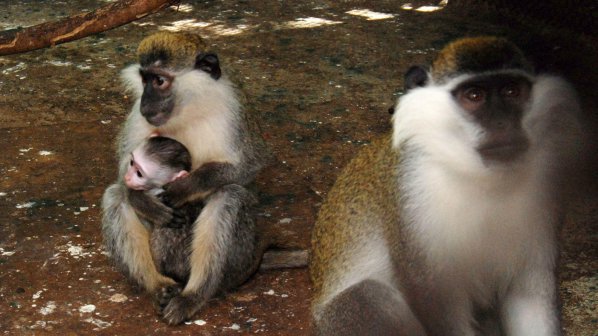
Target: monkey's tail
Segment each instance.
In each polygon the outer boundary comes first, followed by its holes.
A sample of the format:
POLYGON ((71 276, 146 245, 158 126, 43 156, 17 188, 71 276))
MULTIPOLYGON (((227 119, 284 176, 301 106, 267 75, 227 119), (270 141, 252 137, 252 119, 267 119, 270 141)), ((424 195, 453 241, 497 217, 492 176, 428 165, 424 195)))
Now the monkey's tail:
POLYGON ((258 253, 263 255, 260 263, 259 270, 262 271, 292 268, 302 268, 308 266, 309 257, 309 253, 308 249, 297 242, 298 240, 292 232, 281 229, 279 226, 261 218, 257 222, 257 237, 258 253))
POLYGON ((265 271, 278 269, 297 268, 302 268, 307 266, 309 258, 309 252, 306 250, 277 250, 274 249, 270 250, 265 250, 259 269, 261 271, 265 271))

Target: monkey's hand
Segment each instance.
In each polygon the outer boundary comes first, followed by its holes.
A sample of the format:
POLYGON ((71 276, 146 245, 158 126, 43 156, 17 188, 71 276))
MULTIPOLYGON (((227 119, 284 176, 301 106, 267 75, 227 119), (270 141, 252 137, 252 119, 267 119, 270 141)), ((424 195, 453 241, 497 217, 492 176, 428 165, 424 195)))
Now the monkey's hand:
POLYGON ((164 186, 165 191, 160 194, 160 199, 161 197, 163 203, 173 208, 178 208, 182 206, 185 202, 194 192, 193 183, 193 179, 190 177, 186 177, 174 181, 164 186))
POLYGON ((172 228, 181 228, 188 223, 186 212, 185 213, 184 209, 178 208, 173 208, 173 218, 167 225, 167 227, 172 228))
POLYGON ((187 217, 187 213, 186 208, 182 207, 174 207, 170 199, 164 196, 164 192, 157 196, 162 202, 163 204, 172 209, 172 220, 165 227, 172 228, 181 228, 185 225, 189 223, 189 218, 187 217))
POLYGON ((174 207, 180 207, 186 201, 190 199, 202 199, 206 197, 215 190, 223 186, 237 182, 238 170, 233 164, 220 162, 207 162, 186 177, 178 179, 164 186, 165 191, 160 195, 165 199, 174 207))
POLYGON ((173 217, 173 210, 155 197, 149 195, 143 191, 128 189, 128 198, 130 203, 137 215, 139 217, 148 223, 153 227, 160 227, 165 225, 172 221, 173 217))

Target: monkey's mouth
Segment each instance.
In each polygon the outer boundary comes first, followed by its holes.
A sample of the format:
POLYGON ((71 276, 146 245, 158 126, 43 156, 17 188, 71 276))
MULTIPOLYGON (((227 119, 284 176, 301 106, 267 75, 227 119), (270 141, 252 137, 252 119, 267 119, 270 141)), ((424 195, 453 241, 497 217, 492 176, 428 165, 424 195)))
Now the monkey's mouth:
POLYGON ((502 142, 498 142, 486 144, 481 146, 477 149, 479 153, 484 161, 497 162, 511 162, 519 158, 523 154, 525 153, 529 145, 527 141, 523 140, 516 140, 518 141, 502 142))
POLYGON ((147 122, 154 126, 159 126, 163 125, 170 119, 173 106, 169 104, 164 105, 159 103, 157 107, 149 103, 145 103, 142 101, 140 108, 140 112, 147 122))
POLYGON ((169 119, 169 115, 163 113, 159 113, 151 116, 147 116, 146 119, 150 124, 157 127, 158 126, 164 125, 168 120, 169 119))

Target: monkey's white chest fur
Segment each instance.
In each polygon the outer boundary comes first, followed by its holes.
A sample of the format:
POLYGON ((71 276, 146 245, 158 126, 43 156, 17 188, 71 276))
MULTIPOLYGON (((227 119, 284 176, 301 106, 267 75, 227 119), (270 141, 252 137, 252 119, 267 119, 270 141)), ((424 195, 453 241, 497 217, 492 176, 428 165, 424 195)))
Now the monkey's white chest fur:
POLYGON ((495 182, 488 184, 484 181, 479 181, 449 176, 445 172, 432 168, 424 168, 414 174, 421 175, 416 179, 423 183, 417 188, 406 190, 408 198, 405 209, 410 227, 426 256, 431 268, 440 274, 448 274, 454 286, 466 286, 475 299, 482 302, 493 299, 488 295, 497 291, 505 291, 512 279, 531 266, 552 262, 554 246, 553 229, 554 215, 551 208, 546 206, 541 186, 535 185, 534 179, 530 176, 515 177, 509 181, 509 177, 497 176, 495 182))
POLYGON ((419 251, 422 251, 430 272, 431 282, 442 283, 443 290, 462 292, 469 299, 483 306, 491 304, 496 297, 502 297, 512 284, 531 274, 550 274, 556 258, 555 228, 558 216, 549 192, 551 180, 546 179, 546 162, 531 149, 527 156, 511 166, 500 163, 496 166, 485 166, 475 149, 476 130, 455 112, 450 95, 440 90, 430 88, 415 92, 402 101, 395 117, 394 144, 404 149, 403 174, 399 183, 404 200, 402 212, 406 219, 407 229, 412 232, 419 251), (426 94, 426 100, 419 97, 420 93, 426 94))

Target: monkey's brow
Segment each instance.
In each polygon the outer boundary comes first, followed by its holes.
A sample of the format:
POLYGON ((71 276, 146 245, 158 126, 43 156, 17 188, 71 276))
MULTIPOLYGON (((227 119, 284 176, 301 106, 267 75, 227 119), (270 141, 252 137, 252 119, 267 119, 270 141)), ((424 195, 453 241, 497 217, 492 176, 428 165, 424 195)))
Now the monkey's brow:
POLYGON ((531 85, 530 80, 524 76, 520 75, 506 74, 493 74, 489 75, 484 75, 472 78, 464 81, 458 85, 461 86, 471 86, 482 85, 480 86, 489 85, 502 85, 506 83, 523 83, 531 85))
POLYGON ((173 74, 161 68, 151 66, 146 68, 141 68, 140 67, 139 72, 141 76, 154 75, 159 75, 164 76, 170 79, 171 79, 175 76, 173 74))

